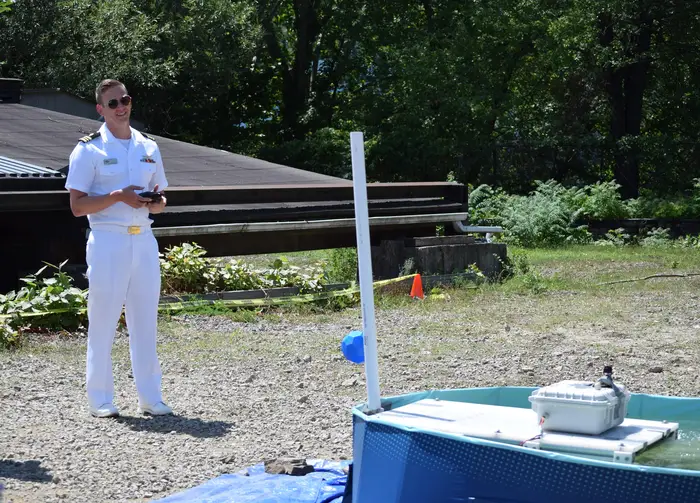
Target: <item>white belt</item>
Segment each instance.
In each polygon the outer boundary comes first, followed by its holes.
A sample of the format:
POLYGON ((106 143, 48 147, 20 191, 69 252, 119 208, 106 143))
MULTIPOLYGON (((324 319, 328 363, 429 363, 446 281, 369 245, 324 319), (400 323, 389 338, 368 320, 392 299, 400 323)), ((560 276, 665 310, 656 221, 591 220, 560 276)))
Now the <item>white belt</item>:
POLYGON ((130 226, 115 224, 95 224, 90 228, 93 230, 112 232, 123 234, 131 235, 148 234, 152 233, 151 226, 130 226))

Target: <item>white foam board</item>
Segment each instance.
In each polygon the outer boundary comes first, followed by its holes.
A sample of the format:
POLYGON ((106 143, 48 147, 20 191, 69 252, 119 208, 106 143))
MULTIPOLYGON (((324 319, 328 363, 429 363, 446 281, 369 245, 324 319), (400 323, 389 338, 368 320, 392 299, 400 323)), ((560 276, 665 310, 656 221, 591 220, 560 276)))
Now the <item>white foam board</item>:
POLYGON ((387 423, 409 428, 440 432, 523 445, 532 448, 609 458, 622 462, 632 462, 635 454, 668 437, 677 435, 679 424, 626 418, 622 424, 598 435, 587 435, 545 431, 541 437, 537 414, 531 409, 429 399, 425 399, 391 410, 378 413, 372 417, 387 423))

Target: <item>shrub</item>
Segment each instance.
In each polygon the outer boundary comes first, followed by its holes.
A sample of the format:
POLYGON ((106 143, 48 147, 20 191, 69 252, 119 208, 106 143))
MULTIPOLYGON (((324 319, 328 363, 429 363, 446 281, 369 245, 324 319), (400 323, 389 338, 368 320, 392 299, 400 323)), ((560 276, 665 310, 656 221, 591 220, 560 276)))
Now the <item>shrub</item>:
MULTIPOLYGON (((557 246, 571 243, 584 244, 592 241, 592 237, 585 224, 593 220, 608 220, 630 218, 698 218, 700 214, 700 179, 695 179, 692 191, 688 194, 674 197, 662 198, 643 193, 639 198, 623 201, 619 191, 620 185, 613 181, 600 182, 582 187, 566 187, 553 180, 535 182, 535 188, 529 195, 509 195, 499 188, 481 185, 471 191, 469 198, 469 210, 470 222, 476 225, 501 225, 504 229, 503 240, 523 247, 546 246, 557 246)), ((612 232, 596 243, 605 246, 624 244, 637 244, 637 239, 623 238, 612 232)), ((646 246, 658 246, 667 243, 656 230, 654 235, 638 243, 646 246)))
POLYGON ((332 249, 329 261, 327 265, 327 274, 329 281, 336 282, 352 282, 357 280, 358 268, 358 260, 355 248, 344 248, 340 249, 332 249))
MULTIPOLYGON (((286 258, 277 259, 269 268, 257 270, 239 260, 231 260, 226 262, 212 261, 205 257, 207 251, 195 243, 186 243, 167 249, 161 257, 162 292, 166 294, 191 294, 238 290, 262 289, 281 287, 298 287, 301 294, 321 291, 328 280, 322 267, 312 267, 304 270, 289 264, 286 258)), ((58 266, 48 264, 32 274, 22 279, 24 286, 20 289, 0 296, 0 315, 5 315, 0 321, 0 347, 9 348, 19 345, 21 332, 28 331, 65 329, 71 331, 86 325, 87 318, 86 313, 88 290, 82 290, 73 286, 71 277, 62 270, 64 262, 58 266), (55 271, 51 277, 45 273, 51 270, 55 271)))
POLYGON ((220 291, 226 291, 247 290, 260 288, 263 282, 258 273, 250 265, 238 260, 233 259, 219 266, 211 268, 206 275, 207 281, 207 290, 220 291))
POLYGON ((670 245, 672 241, 669 235, 669 230, 662 228, 653 228, 640 240, 639 245, 647 247, 666 247, 670 245))
MULTIPOLYGON (((4 295, 0 295, 0 314, 14 314, 51 313, 31 317, 31 324, 34 329, 64 329, 69 330, 76 329, 83 325, 86 319, 87 291, 72 286, 72 278, 61 269, 66 264, 66 260, 58 266, 47 264, 35 273, 20 280, 26 285, 17 291, 12 291, 4 295), (50 268, 55 270, 52 277, 41 277, 50 268)), ((21 318, 12 318, 11 324, 15 329, 21 318)))
POLYGON ((19 332, 13 327, 11 325, 7 319, 0 319, 0 348, 7 349, 11 349, 15 348, 19 346, 21 341, 19 332))
POLYGON ((624 228, 617 228, 619 229, 609 230, 605 236, 595 242, 595 245, 600 246, 621 246, 629 244, 632 244, 633 240, 629 234, 625 232, 624 228))
POLYGON ((473 190, 469 195, 469 218, 471 222, 477 225, 502 225, 502 220, 510 198, 501 188, 494 189, 484 183, 473 190))
POLYGON ((619 191, 620 185, 613 181, 609 182, 599 182, 593 185, 586 186, 584 190, 585 196, 582 201, 581 208, 583 214, 591 219, 598 220, 630 218, 631 214, 629 206, 622 199, 619 191))
POLYGON ((301 293, 310 293, 322 290, 323 285, 325 282, 325 275, 322 269, 315 268, 309 273, 302 272, 300 267, 294 266, 289 266, 288 262, 285 257, 284 259, 276 259, 271 268, 262 272, 262 276, 264 283, 268 288, 277 287, 298 287, 301 293))
POLYGON ((184 243, 183 245, 169 248, 161 259, 162 288, 164 293, 187 294, 196 294, 225 291, 283 287, 297 287, 304 293, 319 291, 327 281, 322 269, 312 268, 308 271, 303 271, 298 267, 289 265, 287 258, 279 258, 267 269, 257 270, 239 260, 234 259, 227 262, 211 261, 205 257, 207 251, 195 243, 184 243))
POLYGON ((502 224, 504 228, 506 240, 523 247, 546 246, 555 246, 567 243, 584 243, 590 241, 590 235, 585 226, 575 225, 583 212, 583 208, 576 208, 573 203, 579 199, 580 195, 574 191, 565 188, 560 184, 551 180, 547 182, 537 182, 535 190, 529 196, 511 196, 503 211, 502 224))
POLYGON ((162 287, 164 291, 175 292, 203 293, 208 290, 211 283, 216 283, 221 279, 217 276, 218 272, 204 257, 207 252, 199 245, 195 243, 185 243, 181 246, 176 246, 166 249, 166 253, 161 255, 161 269, 162 287))

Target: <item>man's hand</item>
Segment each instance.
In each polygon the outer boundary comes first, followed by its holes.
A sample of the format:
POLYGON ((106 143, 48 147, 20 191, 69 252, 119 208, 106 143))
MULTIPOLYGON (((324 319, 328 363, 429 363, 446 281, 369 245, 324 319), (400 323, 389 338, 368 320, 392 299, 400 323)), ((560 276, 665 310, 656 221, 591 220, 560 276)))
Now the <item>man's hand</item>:
POLYGON ((162 195, 160 201, 156 202, 151 202, 149 201, 146 205, 150 213, 154 214, 161 213, 164 209, 167 203, 167 200, 162 191, 159 192, 159 185, 157 183, 152 192, 158 192, 162 195))
POLYGON ((124 202, 135 208, 143 208, 146 202, 138 201, 139 197, 134 191, 140 188, 132 185, 123 189, 117 190, 105 195, 91 196, 84 192, 73 189, 70 189, 70 203, 72 212, 75 216, 80 217, 100 212, 118 202, 124 202))
MULTIPOLYGON (((90 196, 86 193, 72 189, 70 191, 70 203, 73 214, 79 217, 99 212, 111 206, 117 202, 122 202, 136 209, 147 207, 151 213, 160 213, 164 208, 166 203, 165 198, 159 203, 151 203, 149 199, 141 197, 136 193, 144 188, 134 185, 117 190, 105 195, 97 196, 90 196)), ((158 191, 157 184, 154 191, 158 191)))
POLYGON ((145 207, 151 200, 141 197, 136 192, 144 189, 142 187, 131 185, 122 189, 112 192, 112 195, 117 198, 117 200, 137 209, 145 207))

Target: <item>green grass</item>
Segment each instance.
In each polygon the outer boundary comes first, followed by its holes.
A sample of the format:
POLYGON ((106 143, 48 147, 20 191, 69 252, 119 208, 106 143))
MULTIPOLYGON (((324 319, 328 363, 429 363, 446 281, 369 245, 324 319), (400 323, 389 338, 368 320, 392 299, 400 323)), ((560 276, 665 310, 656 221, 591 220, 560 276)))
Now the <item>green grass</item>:
POLYGON ((314 250, 310 251, 306 251, 285 253, 254 255, 237 256, 231 257, 249 264, 256 269, 262 269, 270 267, 273 262, 277 259, 286 259, 290 265, 292 265, 304 268, 314 266, 321 262, 325 262, 329 260, 331 250, 314 250))
MULTIPOLYGON (((590 287, 597 283, 661 273, 677 273, 700 272, 700 250, 691 248, 651 247, 626 246, 619 247, 586 245, 543 249, 527 249, 509 246, 508 253, 511 258, 523 257, 535 272, 539 273, 548 288, 558 290, 590 287)), ((302 267, 329 261, 333 250, 316 250, 304 252, 236 257, 252 264, 262 267, 269 265, 277 258, 286 257, 290 264, 302 267)), ((522 279, 516 278, 500 286, 506 291, 522 289, 522 279)))
POLYGON ((223 302, 215 301, 209 305, 195 306, 190 306, 178 311, 166 312, 161 316, 167 320, 173 316, 180 316, 190 314, 216 316, 225 316, 236 322, 244 322, 248 323, 257 321, 258 318, 262 311, 258 308, 235 308, 227 307, 223 302))
MULTIPOLYGON (((528 288, 527 281, 533 281, 532 276, 539 276, 543 284, 550 290, 586 290, 600 288, 609 288, 609 285, 599 285, 606 282, 632 279, 659 274, 677 274, 700 273, 700 250, 671 248, 615 247, 585 246, 576 246, 558 249, 526 249, 509 248, 509 257, 524 257, 531 269, 530 274, 520 275, 503 287, 507 290, 528 288)), ((679 280, 658 278, 644 282, 624 283, 626 289, 664 289, 671 282, 679 280)))
MULTIPOLYGON (((541 295, 547 292, 577 292, 592 296, 611 290, 628 292, 659 291, 694 285, 700 281, 692 278, 662 278, 611 285, 602 284, 610 281, 625 280, 659 274, 679 274, 700 272, 700 250, 671 248, 615 247, 603 247, 590 245, 551 249, 525 249, 514 247, 508 247, 509 257, 516 262, 516 274, 505 281, 478 285, 468 281, 455 285, 439 286, 426 290, 427 300, 419 303, 407 295, 375 293, 375 304, 378 309, 397 309, 422 310, 427 313, 444 309, 446 303, 498 302, 495 297, 513 295, 541 295)), ((293 313, 325 322, 333 316, 333 312, 346 307, 326 302, 259 309, 231 309, 218 305, 190 309, 184 313, 211 315, 226 315, 235 321, 250 322, 263 318, 270 320, 293 313)), ((329 260, 331 250, 318 250, 311 252, 300 252, 285 255, 290 264, 301 266, 329 260)), ((245 257, 247 261, 263 266, 284 255, 274 254, 245 257)), ((561 316, 555 312, 551 314, 553 321, 561 316)), ((595 313, 590 313, 590 319, 595 318, 595 313)))
MULTIPOLYGON (((394 294, 375 292, 376 311, 398 311, 417 316, 430 316, 456 310, 460 312, 456 323, 479 319, 482 326, 495 327, 490 320, 513 325, 526 321, 535 331, 546 331, 565 324, 573 316, 581 323, 594 324, 604 318, 612 322, 626 322, 629 315, 628 304, 638 302, 637 295, 644 295, 653 310, 653 295, 695 295, 700 286, 700 277, 682 278, 659 278, 608 285, 603 283, 619 280, 628 280, 658 274, 677 274, 700 273, 700 251, 694 249, 623 247, 575 246, 558 249, 523 249, 509 246, 508 253, 515 266, 515 276, 504 281, 477 285, 471 282, 426 289, 426 300, 418 301, 409 297, 410 284, 403 285, 394 294), (537 304, 536 310, 525 313, 519 306, 537 304)), ((360 313, 358 304, 348 304, 341 300, 283 306, 232 309, 219 304, 189 309, 172 315, 195 314, 209 316, 225 316, 236 322, 251 324, 263 320, 274 323, 294 319, 300 322, 328 323, 351 312, 360 313)), ((330 250, 285 254, 291 264, 302 265, 328 260, 330 250)), ((269 264, 281 254, 251 257, 260 264, 269 264)), ((171 315, 161 317, 167 323, 171 315)), ((423 327, 430 330, 429 324, 423 327)))
POLYGON ((533 265, 570 264, 604 264, 617 263, 653 265, 659 267, 674 267, 681 270, 693 268, 700 270, 700 250, 691 248, 641 247, 630 246, 624 247, 611 247, 588 245, 549 249, 525 249, 513 247, 509 247, 509 255, 526 254, 533 265))

